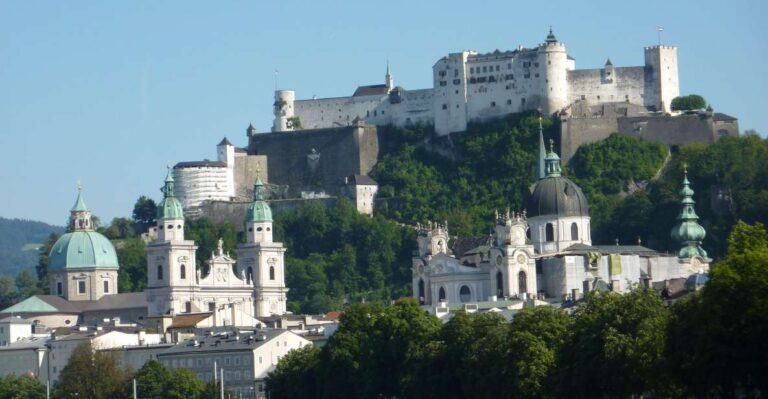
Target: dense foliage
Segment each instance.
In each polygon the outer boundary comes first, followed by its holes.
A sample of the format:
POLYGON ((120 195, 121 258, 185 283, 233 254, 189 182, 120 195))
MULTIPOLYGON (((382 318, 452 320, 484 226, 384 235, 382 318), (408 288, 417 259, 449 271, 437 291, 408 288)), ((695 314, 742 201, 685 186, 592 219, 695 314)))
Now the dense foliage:
POLYGON ((673 111, 685 111, 702 109, 706 107, 706 101, 702 96, 694 94, 684 96, 680 96, 673 99, 671 103, 671 107, 673 111))
POLYGON ((277 212, 275 219, 275 238, 286 244, 286 282, 289 290, 289 310, 305 313, 318 313, 340 308, 344 303, 366 300, 385 301, 410 294, 409 284, 411 279, 410 260, 415 247, 415 233, 410 229, 386 220, 380 216, 373 218, 360 215, 348 201, 341 199, 332 208, 326 209, 320 204, 314 203, 303 206, 292 212, 277 212))
POLYGON ((12 374, 6 374, 0 381, 0 399, 15 399, 19 398, 30 399, 42 399, 46 398, 46 388, 36 377, 24 375, 20 376, 16 376, 12 374))
POLYGON ((442 327, 438 319, 422 311, 413 299, 400 300, 395 305, 359 304, 348 307, 341 320, 339 330, 322 349, 310 348, 289 352, 268 377, 267 388, 272 398, 434 397, 439 398, 463 398, 634 397, 649 394, 653 397, 733 397, 742 394, 755 398, 768 390, 765 367, 768 362, 768 346, 764 338, 768 332, 768 235, 763 226, 738 223, 729 240, 728 255, 714 265, 708 286, 669 307, 664 304, 658 291, 638 289, 626 294, 592 292, 572 314, 553 307, 526 308, 515 315, 511 323, 495 313, 477 314, 458 313, 442 327))
MULTIPOLYGON (((528 113, 511 115, 499 121, 480 124, 471 124, 465 133, 430 140, 431 151, 422 142, 433 134, 431 128, 420 126, 401 129, 388 129, 384 134, 395 134, 389 140, 399 140, 389 154, 385 154, 370 174, 380 184, 379 198, 390 198, 377 210, 384 216, 406 223, 448 220, 452 234, 465 235, 487 233, 492 226, 492 216, 496 210, 511 209, 521 209, 526 190, 533 182, 536 151, 538 147, 538 116, 528 113)), ((555 128, 550 119, 544 117, 542 121, 545 138, 554 137, 555 128)))

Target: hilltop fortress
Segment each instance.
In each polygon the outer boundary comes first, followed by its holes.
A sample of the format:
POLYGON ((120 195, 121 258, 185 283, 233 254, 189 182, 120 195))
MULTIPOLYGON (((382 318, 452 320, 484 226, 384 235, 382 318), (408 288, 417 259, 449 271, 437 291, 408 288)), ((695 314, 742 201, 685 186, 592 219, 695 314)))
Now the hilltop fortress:
POLYGON ((384 84, 358 87, 351 97, 296 100, 294 90, 278 90, 275 95, 273 132, 280 132, 303 129, 329 128, 350 125, 357 117, 369 124, 403 126, 418 122, 434 124, 436 134, 443 135, 466 130, 468 121, 493 119, 510 113, 539 109, 548 114, 567 112, 572 105, 585 102, 592 105, 615 103, 627 103, 642 106, 649 112, 669 112, 671 101, 680 94, 678 76, 677 47, 655 46, 644 48, 644 66, 614 67, 609 59, 601 69, 576 69, 575 59, 567 54, 565 43, 558 41, 551 29, 544 42, 535 47, 481 54, 475 51, 452 53, 438 60, 433 66, 433 85, 431 89, 408 90, 395 85, 388 66, 384 84))

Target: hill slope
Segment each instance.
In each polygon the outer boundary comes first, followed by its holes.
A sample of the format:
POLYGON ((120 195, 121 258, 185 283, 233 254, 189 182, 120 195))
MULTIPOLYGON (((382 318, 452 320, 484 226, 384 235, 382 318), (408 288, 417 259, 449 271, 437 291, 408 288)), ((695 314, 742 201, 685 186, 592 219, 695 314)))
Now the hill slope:
POLYGON ((33 268, 38 262, 38 253, 37 248, 43 244, 51 233, 55 233, 60 234, 64 231, 64 227, 50 225, 42 222, 36 221, 17 219, 9 219, 0 217, 0 276, 15 276, 20 270, 33 268))

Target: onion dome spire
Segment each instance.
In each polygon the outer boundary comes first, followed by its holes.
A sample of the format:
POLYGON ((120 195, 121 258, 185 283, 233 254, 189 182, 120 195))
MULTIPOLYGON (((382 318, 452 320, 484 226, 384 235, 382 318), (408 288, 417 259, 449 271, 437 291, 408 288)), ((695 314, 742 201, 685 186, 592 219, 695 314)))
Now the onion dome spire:
POLYGON ((547 154, 544 160, 545 164, 546 177, 556 177, 561 176, 562 169, 561 171, 560 159, 558 155, 554 151, 554 140, 550 138, 549 142, 550 146, 550 150, 547 154))
POLYGON ((547 34, 546 41, 548 43, 556 43, 557 41, 557 40, 553 32, 552 26, 550 26, 548 36, 547 34))
POLYGON ((249 206, 246 212, 245 221, 248 222, 272 222, 272 214, 271 209, 265 200, 265 190, 263 182, 257 177, 254 187, 253 201, 249 206))
POLYGON ((83 199, 82 192, 82 184, 78 181, 77 185, 78 193, 76 201, 70 211, 69 231, 86 231, 93 230, 91 214, 83 199))
POLYGON ((694 207, 695 202, 693 199, 694 192, 691 188, 687 173, 687 167, 684 167, 684 172, 683 187, 679 193, 681 199, 682 209, 677 217, 678 223, 671 231, 671 238, 681 243, 683 246, 678 252, 678 257, 682 259, 690 258, 696 256, 707 258, 707 253, 701 246, 702 241, 706 235, 705 229, 697 222, 699 218, 695 212, 694 207))
POLYGON ((175 182, 172 175, 172 169, 169 163, 167 166, 167 174, 164 185, 161 189, 163 193, 164 197, 157 208, 157 219, 183 219, 183 208, 180 202, 175 195, 175 182))

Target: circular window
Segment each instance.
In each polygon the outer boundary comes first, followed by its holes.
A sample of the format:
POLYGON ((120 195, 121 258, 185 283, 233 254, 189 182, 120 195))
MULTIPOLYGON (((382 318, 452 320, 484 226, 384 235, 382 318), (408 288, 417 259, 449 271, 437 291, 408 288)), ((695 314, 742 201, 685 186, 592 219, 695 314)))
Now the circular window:
POLYGON ((65 324, 67 325, 71 324, 71 322, 68 318, 66 321, 65 319, 65 324))
POLYGON ((264 230, 263 229, 262 227, 259 227, 255 230, 260 231, 264 230))
POLYGON ((271 231, 271 229, 272 228, 268 227, 267 226, 266 231, 271 231))
POLYGON ((168 224, 167 229, 172 229, 173 227, 173 225, 169 225, 168 224))
POLYGON ((497 255, 496 259, 496 263, 497 265, 501 265, 502 263, 502 257, 501 255, 497 255))
POLYGON ((183 227, 180 225, 178 225, 177 228, 180 229, 183 227))
POLYGON ((251 228, 250 226, 248 229, 249 232, 252 232, 253 230, 252 226, 251 228))

